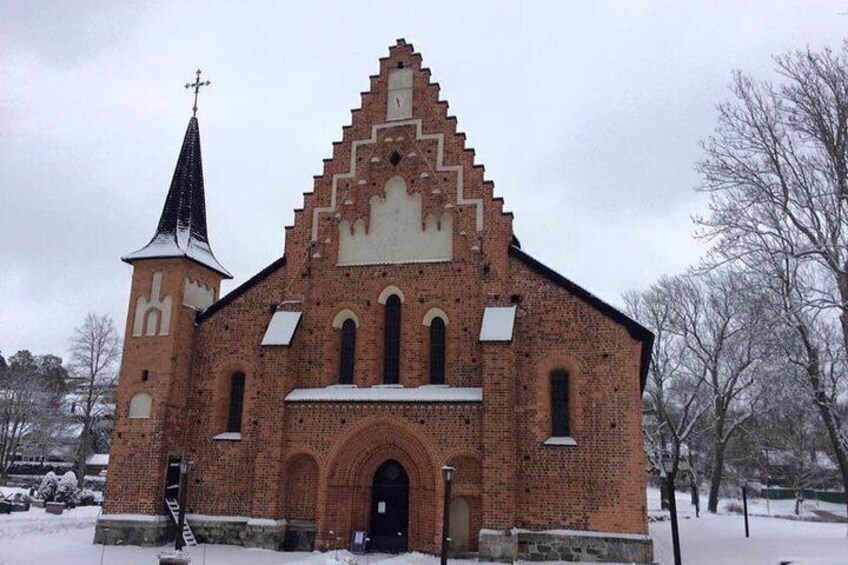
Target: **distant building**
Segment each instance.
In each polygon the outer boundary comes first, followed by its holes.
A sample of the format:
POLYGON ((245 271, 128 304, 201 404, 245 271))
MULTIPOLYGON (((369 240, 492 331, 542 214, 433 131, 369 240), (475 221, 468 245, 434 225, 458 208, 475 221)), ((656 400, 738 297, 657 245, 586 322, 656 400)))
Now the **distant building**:
MULTIPOLYGON (((354 531, 367 531, 373 550, 438 552, 441 538, 442 465, 458 469, 450 504, 452 549, 499 560, 573 558, 649 563, 653 555, 647 529, 640 398, 653 340, 651 332, 523 251, 512 230, 513 218, 475 160, 420 56, 401 39, 384 60, 343 134, 285 234, 285 254, 221 299, 220 281, 231 276, 211 251, 207 230, 198 120, 191 118, 160 221, 149 245, 123 258, 134 265, 104 514, 98 520, 97 541, 155 544, 164 542, 168 520, 163 498, 174 495, 174 466, 183 455, 194 462, 188 494, 189 522, 200 540, 280 549, 346 547, 354 531)), ((534 141, 515 139, 516 157, 534 141)), ((550 226, 550 238, 559 241, 558 226, 550 226)), ((239 226, 247 241, 251 226, 239 226)))

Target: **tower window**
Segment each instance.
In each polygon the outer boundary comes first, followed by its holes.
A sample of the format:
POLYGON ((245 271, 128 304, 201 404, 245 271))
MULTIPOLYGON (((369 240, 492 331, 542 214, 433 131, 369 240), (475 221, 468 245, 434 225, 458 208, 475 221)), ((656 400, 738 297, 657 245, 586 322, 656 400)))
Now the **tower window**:
POLYGON ((234 433, 239 433, 241 429, 242 414, 245 385, 245 375, 241 372, 232 374, 230 386, 230 396, 227 427, 227 432, 234 433))
POLYGON ((445 384, 445 372, 446 328, 444 320, 439 317, 435 317, 430 324, 430 384, 445 384))
POLYGON ((339 380, 340 384, 352 384, 353 380, 355 359, 356 325, 354 319, 346 319, 341 328, 340 347, 340 357, 339 380))
POLYGON ((570 436, 569 416, 569 404, 568 375, 566 371, 560 370, 556 370, 551 373, 551 410, 552 432, 552 437, 566 437, 570 436))
POLYGON ((400 340, 401 318, 401 299, 396 295, 392 295, 387 300, 385 306, 385 329, 384 352, 384 376, 383 380, 385 384, 399 384, 400 340))

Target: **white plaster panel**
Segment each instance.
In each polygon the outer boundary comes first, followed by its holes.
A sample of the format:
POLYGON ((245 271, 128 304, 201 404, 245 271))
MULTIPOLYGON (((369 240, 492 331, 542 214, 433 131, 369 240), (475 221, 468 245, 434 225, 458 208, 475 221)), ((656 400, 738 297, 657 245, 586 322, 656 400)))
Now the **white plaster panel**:
MULTIPOLYGON (((318 241, 318 226, 320 214, 334 213, 337 208, 338 182, 356 178, 357 172, 357 152, 361 146, 371 146, 375 144, 380 130, 394 128, 411 125, 415 126, 416 140, 433 140, 437 142, 436 171, 443 172, 454 172, 457 176, 456 194, 457 198, 457 205, 474 206, 476 210, 475 221, 476 231, 480 232, 483 228, 483 204, 482 199, 466 199, 464 195, 464 171, 462 165, 444 165, 444 137, 443 133, 427 134, 422 133, 422 120, 418 119, 372 125, 371 138, 353 141, 351 147, 350 172, 334 174, 332 178, 330 199, 329 206, 317 206, 313 209, 312 224, 312 241, 318 241)), ((365 179, 359 179, 358 184, 362 185, 366 184, 365 179)), ((428 173, 422 173, 422 177, 428 173)))
POLYGON ((390 69, 388 76, 388 91, 386 121, 390 121, 395 120, 408 119, 412 117, 413 96, 412 79, 413 77, 411 69, 390 69))
POLYGON ((138 337, 143 335, 150 336, 166 336, 169 332, 172 299, 170 295, 160 298, 162 279, 162 273, 157 271, 152 276, 150 297, 140 296, 137 300, 133 323, 133 336, 138 337))
POLYGON ((191 279, 186 277, 184 283, 183 304, 198 310, 204 310, 213 304, 215 300, 215 290, 191 279))
POLYGON ((405 180, 396 176, 389 180, 385 188, 386 197, 372 196, 369 228, 366 233, 365 223, 358 219, 352 226, 346 219, 340 222, 338 265, 357 265, 452 260, 453 242, 452 215, 448 212, 443 213, 440 218, 430 215, 422 221, 422 197, 419 193, 408 194, 405 180))
POLYGON ((129 413, 128 417, 131 419, 145 419, 150 418, 152 409, 152 399, 151 395, 145 392, 140 392, 133 396, 130 402, 129 413))

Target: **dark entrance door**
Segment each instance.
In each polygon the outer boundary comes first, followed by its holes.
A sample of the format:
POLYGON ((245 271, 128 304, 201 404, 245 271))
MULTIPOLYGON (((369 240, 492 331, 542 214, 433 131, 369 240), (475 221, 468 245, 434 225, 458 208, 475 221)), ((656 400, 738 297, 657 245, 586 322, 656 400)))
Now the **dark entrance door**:
POLYGON ((370 528, 371 550, 380 552, 399 553, 407 551, 408 545, 409 503, 409 481, 408 476, 401 464, 394 460, 387 460, 375 473, 372 485, 372 498, 370 528))

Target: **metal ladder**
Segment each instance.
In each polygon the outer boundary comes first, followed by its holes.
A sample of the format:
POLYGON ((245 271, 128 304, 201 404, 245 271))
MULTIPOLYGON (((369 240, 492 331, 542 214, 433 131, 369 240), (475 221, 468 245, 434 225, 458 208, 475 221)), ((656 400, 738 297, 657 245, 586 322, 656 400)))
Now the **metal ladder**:
MULTIPOLYGON (((183 538, 187 546, 197 546, 197 541, 188 523, 184 521, 182 532, 183 538)), ((174 521, 174 523, 178 525, 179 508, 179 504, 177 500, 166 497, 165 501, 171 516, 174 521)))

